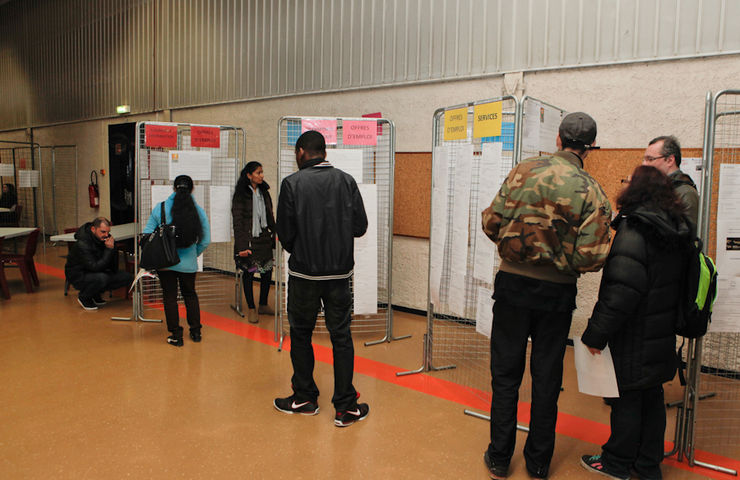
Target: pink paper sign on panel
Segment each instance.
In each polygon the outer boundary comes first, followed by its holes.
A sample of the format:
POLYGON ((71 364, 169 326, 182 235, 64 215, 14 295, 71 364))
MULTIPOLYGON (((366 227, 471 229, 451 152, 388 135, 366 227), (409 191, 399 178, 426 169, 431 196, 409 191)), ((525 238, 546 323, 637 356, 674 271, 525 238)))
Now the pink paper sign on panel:
POLYGON ((354 145, 373 146, 377 144, 377 134, 376 121, 359 121, 345 120, 343 123, 343 145, 354 145))
POLYGON ((325 139, 325 143, 328 145, 337 145, 337 120, 315 119, 302 119, 302 133, 311 130, 317 131, 323 135, 325 139))

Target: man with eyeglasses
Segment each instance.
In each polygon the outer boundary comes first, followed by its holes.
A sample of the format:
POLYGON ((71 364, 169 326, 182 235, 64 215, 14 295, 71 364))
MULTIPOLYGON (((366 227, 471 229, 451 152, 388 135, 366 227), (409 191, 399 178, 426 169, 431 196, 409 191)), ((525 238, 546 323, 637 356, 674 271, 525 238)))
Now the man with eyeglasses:
POLYGON ((668 176, 672 183, 674 190, 684 205, 687 218, 691 221, 692 227, 696 228, 698 219, 699 198, 697 188, 691 178, 680 170, 681 160, 681 148, 678 139, 673 136, 659 136, 650 141, 644 155, 642 165, 653 166, 668 176))
POLYGON ((123 271, 118 271, 118 257, 114 248, 115 240, 110 233, 111 223, 107 218, 99 217, 91 222, 87 222, 78 229, 74 236, 76 241, 69 253, 65 267, 65 277, 79 292, 78 301, 84 310, 93 311, 106 304, 102 298, 101 293, 108 290, 112 290, 132 284, 133 277, 130 273, 123 271))

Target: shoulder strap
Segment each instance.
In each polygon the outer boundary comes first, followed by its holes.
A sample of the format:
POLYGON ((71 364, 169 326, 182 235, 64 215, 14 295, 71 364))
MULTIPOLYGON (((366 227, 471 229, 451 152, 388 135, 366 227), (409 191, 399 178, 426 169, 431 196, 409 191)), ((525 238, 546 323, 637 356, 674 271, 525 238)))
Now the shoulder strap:
POLYGON ((165 225, 166 223, 166 215, 165 211, 164 202, 161 202, 160 204, 161 218, 160 225, 165 225))

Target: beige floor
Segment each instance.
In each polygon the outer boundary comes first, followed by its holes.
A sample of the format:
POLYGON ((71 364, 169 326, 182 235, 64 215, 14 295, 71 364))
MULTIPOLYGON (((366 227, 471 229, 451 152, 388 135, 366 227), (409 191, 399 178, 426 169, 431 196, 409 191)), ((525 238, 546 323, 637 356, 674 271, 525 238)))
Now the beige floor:
MULTIPOLYGON (((355 385, 372 408, 367 420, 345 429, 334 428, 331 403, 332 369, 327 363, 317 363, 316 378, 322 392, 319 416, 288 416, 273 410, 272 398, 288 394, 291 369, 289 352, 278 352, 275 347, 206 325, 202 344, 187 341, 183 349, 165 345, 166 331, 162 324, 111 322, 109 316, 129 314, 131 304, 118 298, 97 312, 85 312, 77 305, 76 295, 62 296, 63 280, 43 273, 39 292, 26 294, 17 270, 7 269, 12 299, 0 299, 0 366, 0 406, 0 479, 228 478, 270 478, 301 479, 332 478, 488 478, 481 456, 488 442, 488 422, 464 415, 464 405, 363 374, 355 375, 355 385)), ((413 315, 396 313, 396 334, 413 333, 413 338, 366 348, 356 338, 356 355, 410 370, 421 365, 421 339, 426 319, 413 315)), ((581 454, 599 452, 596 444, 559 434, 550 478, 593 478, 577 464, 581 454)), ((608 410, 599 399, 578 394, 573 370, 568 366, 561 403, 561 412, 607 424, 608 410)), ((521 451, 525 433, 520 433, 510 478, 527 478, 521 451)), ((689 471, 665 464, 664 478, 702 478, 706 470, 689 471)), ((50 248, 37 261, 60 268, 62 250, 50 248)), ((272 330, 271 320, 264 317, 258 327, 272 330)), ((242 321, 226 307, 218 314, 242 321)), ((326 338, 316 338, 317 343, 327 345, 326 338)), ((434 375, 445 379, 444 371, 434 375)))

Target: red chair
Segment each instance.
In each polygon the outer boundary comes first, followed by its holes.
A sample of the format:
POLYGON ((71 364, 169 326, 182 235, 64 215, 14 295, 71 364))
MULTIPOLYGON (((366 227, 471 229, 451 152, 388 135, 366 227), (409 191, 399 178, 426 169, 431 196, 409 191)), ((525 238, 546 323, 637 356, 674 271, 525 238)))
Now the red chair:
POLYGON ((24 254, 0 254, 0 263, 4 270, 5 264, 16 264, 20 270, 27 292, 32 294, 33 290, 32 284, 40 285, 33 258, 35 254, 40 230, 36 229, 31 232, 27 238, 25 252, 24 254))
MULTIPOLYGON (((6 299, 10 299, 10 294, 8 285, 4 269, 4 264, 0 261, 0 291, 6 299)), ((4 238, 0 237, 0 252, 2 249, 2 244, 4 238)))

